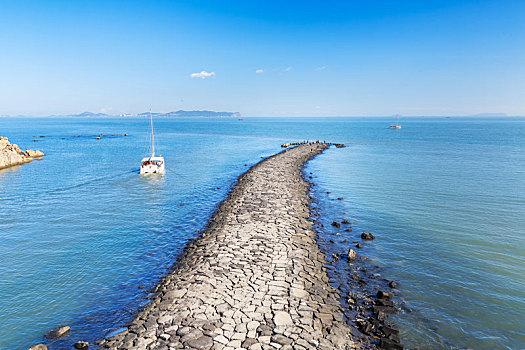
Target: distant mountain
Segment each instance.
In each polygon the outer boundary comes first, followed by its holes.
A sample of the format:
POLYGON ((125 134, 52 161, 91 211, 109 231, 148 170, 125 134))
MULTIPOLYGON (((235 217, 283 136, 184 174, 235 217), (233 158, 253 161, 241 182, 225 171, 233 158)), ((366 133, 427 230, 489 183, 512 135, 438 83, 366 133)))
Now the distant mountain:
POLYGON ((70 116, 77 117, 107 117, 110 116, 104 113, 97 113, 87 112, 83 112, 83 113, 72 115, 70 116))
MULTIPOLYGON (((203 110, 191 110, 193 111, 177 110, 179 111, 166 112, 168 113, 151 112, 152 116, 157 117, 239 117, 242 115, 237 112, 222 112, 203 110)), ((113 117, 116 115, 110 115, 103 113, 86 112, 81 113, 77 114, 67 115, 73 117, 113 117)), ((144 113, 132 114, 121 114, 120 117, 140 117, 149 116, 149 112, 142 112, 144 113)), ((51 115, 57 117, 62 117, 59 115, 51 115)))
MULTIPOLYGON (((222 112, 203 110, 193 110, 191 111, 180 110, 166 113, 151 112, 152 116, 159 117, 241 117, 240 113, 236 112, 222 112)), ((146 112, 137 114, 137 116, 149 116, 149 112, 146 112)), ((125 116, 131 116, 130 114, 125 116)))

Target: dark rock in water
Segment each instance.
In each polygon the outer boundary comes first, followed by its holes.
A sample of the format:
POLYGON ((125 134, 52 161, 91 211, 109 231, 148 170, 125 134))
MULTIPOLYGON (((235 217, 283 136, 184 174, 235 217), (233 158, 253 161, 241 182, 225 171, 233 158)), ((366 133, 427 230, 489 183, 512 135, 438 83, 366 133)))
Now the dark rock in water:
POLYGON ((379 321, 383 322, 387 320, 388 316, 385 312, 381 311, 379 311, 376 316, 379 321))
POLYGON ((358 243, 358 244, 355 245, 357 249, 358 248, 362 248, 362 245, 358 243))
POLYGON ((364 232, 362 233, 361 234, 361 239, 366 240, 371 240, 375 239, 375 236, 373 235, 369 232, 364 232))
POLYGON ((127 132, 126 134, 125 132, 124 136, 128 136, 127 132))
POLYGON ((386 337, 389 338, 393 335, 396 336, 400 335, 399 334, 399 331, 393 328, 387 326, 383 326, 381 329, 381 330, 386 337))
POLYGON ((346 220, 344 220, 340 223, 347 225, 351 223, 350 222, 346 220))
POLYGON ((398 313, 398 311, 397 309, 393 307, 383 306, 373 306, 373 310, 374 314, 378 314, 380 312, 389 313, 393 314, 394 313, 398 313))
POLYGON ((344 197, 339 197, 336 199, 340 200, 344 200, 344 197))
POLYGON ((331 225, 335 227, 340 228, 341 224, 340 226, 340 223, 334 221, 331 225))
POLYGON ((49 339, 56 339, 64 336, 69 332, 71 328, 68 326, 61 326, 52 330, 45 335, 46 338, 49 339))
POLYGON ((29 350, 48 350, 48 347, 46 345, 42 344, 37 344, 35 345, 30 347, 29 350))
POLYGON ((395 281, 391 281, 390 283, 389 281, 389 287, 392 288, 396 288, 397 284, 395 281))
POLYGON ((384 292, 382 291, 378 291, 376 296, 378 297, 376 298, 383 299, 388 299, 392 298, 393 294, 391 293, 384 292))
POLYGON ((394 305, 392 301, 388 299, 378 299, 377 304, 377 305, 382 306, 386 306, 393 307, 394 305))
POLYGON ((329 194, 332 192, 328 191, 325 193, 329 194))
POLYGON ((356 259, 357 258, 357 254, 353 249, 349 249, 347 256, 348 256, 348 260, 352 261, 356 259))
POLYGON ((343 231, 347 232, 351 232, 353 230, 350 228, 348 228, 343 231))
POLYGON ((89 348, 89 343, 87 342, 81 341, 77 341, 74 346, 76 349, 83 350, 88 350, 89 348))
POLYGON ((380 341, 379 347, 380 349, 389 350, 402 350, 403 348, 404 347, 400 344, 394 342, 386 338, 381 338, 380 341))

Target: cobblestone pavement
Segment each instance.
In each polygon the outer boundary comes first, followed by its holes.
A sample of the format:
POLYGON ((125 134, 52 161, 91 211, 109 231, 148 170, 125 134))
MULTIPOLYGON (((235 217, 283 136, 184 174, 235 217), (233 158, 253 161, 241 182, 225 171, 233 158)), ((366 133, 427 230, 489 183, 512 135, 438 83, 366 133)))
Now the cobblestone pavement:
POLYGON ((242 176, 226 200, 220 205, 202 236, 189 244, 172 273, 165 277, 156 290, 157 295, 129 326, 127 331, 99 343, 104 347, 114 349, 283 349, 351 349, 355 346, 338 299, 337 290, 330 286, 324 266, 326 258, 317 245, 308 207, 308 184, 302 177, 302 167, 311 158, 326 149, 328 144, 302 144, 260 162, 242 176))

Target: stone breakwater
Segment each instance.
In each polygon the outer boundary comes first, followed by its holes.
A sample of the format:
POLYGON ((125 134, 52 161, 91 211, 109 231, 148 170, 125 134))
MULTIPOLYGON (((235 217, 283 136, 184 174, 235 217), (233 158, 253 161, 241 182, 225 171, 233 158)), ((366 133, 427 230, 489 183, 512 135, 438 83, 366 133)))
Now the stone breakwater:
POLYGON ((228 197, 218 208, 203 234, 186 248, 174 269, 155 290, 156 295, 122 333, 99 342, 100 346, 111 349, 216 349, 221 350, 240 349, 351 349, 356 347, 339 301, 338 291, 329 285, 325 266, 326 260, 316 241, 316 234, 312 228, 311 213, 308 204, 308 184, 302 177, 302 168, 307 161, 330 146, 324 143, 302 144, 284 151, 257 164, 241 177, 228 197))
POLYGON ((44 156, 44 152, 31 150, 22 151, 16 144, 11 144, 8 139, 8 138, 0 136, 0 169, 9 167, 29 162, 36 158, 44 156))

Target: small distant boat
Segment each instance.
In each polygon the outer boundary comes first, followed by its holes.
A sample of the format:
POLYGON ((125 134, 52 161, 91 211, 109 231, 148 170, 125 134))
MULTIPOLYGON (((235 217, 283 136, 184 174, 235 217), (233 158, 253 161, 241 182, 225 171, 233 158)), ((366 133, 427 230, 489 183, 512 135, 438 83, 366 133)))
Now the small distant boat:
POLYGON ((151 111, 150 113, 151 137, 151 141, 152 153, 150 157, 143 158, 141 161, 140 173, 141 175, 154 174, 165 174, 165 164, 163 156, 155 156, 155 142, 153 125, 151 111))
POLYGON ((402 128, 400 124, 399 123, 399 118, 400 117, 396 116, 396 123, 392 125, 389 126, 389 129, 400 129, 402 128))

